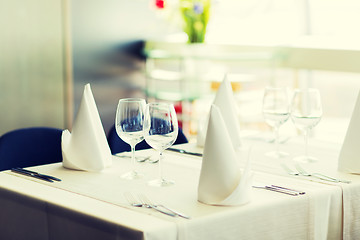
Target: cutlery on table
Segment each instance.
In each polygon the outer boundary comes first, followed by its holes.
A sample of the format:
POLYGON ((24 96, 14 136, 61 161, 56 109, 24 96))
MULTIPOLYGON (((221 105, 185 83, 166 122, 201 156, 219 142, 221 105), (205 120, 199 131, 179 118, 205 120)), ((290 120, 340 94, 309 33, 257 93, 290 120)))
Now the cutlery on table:
MULTIPOLYGON (((274 143, 276 139, 271 137, 271 138, 259 136, 245 136, 247 137, 243 137, 246 139, 258 141, 262 141, 266 143, 274 143)), ((287 141, 291 139, 290 138, 289 136, 282 136, 284 137, 280 137, 279 142, 279 144, 283 144, 287 142, 287 141)))
POLYGON ((145 203, 141 201, 138 201, 134 195, 133 197, 133 194, 129 192, 125 192, 124 195, 129 204, 134 207, 141 207, 150 208, 155 210, 161 213, 174 217, 178 216, 177 215, 169 211, 165 211, 153 205, 150 205, 145 203))
POLYGON ((162 208, 166 209, 166 210, 171 212, 177 216, 182 217, 188 219, 190 219, 190 217, 184 214, 169 208, 161 204, 156 204, 151 201, 146 195, 142 194, 140 194, 139 197, 141 201, 144 205, 147 205, 153 208, 162 208))
MULTIPOLYGON (((135 158, 137 162, 143 162, 147 161, 152 157, 150 156, 144 157, 140 156, 136 156, 135 158)), ((112 155, 120 158, 132 158, 132 156, 124 155, 123 155, 116 154, 112 155)))
POLYGON ((300 174, 301 173, 291 170, 286 164, 282 163, 281 164, 282 168, 290 175, 299 176, 300 174))
MULTIPOLYGON (((156 163, 160 160, 158 159, 153 160, 151 159, 152 155, 149 156, 145 157, 137 156, 135 157, 136 161, 140 163, 145 162, 152 163, 156 163)), ((115 154, 114 156, 121 158, 131 158, 131 156, 125 155, 121 155, 115 154)))
POLYGON ((204 155, 201 153, 193 152, 182 149, 174 148, 167 148, 167 150, 177 152, 179 153, 192 155, 201 157, 204 155))
POLYGON ((303 191, 301 191, 293 189, 280 186, 275 185, 271 185, 270 187, 279 189, 293 192, 298 193, 300 195, 302 195, 306 193, 303 191))
POLYGON ((297 190, 284 187, 276 185, 270 185, 268 186, 251 186, 254 188, 258 188, 267 190, 281 193, 293 196, 303 195, 306 193, 303 191, 297 190))
POLYGON ((296 164, 295 167, 299 172, 301 175, 306 176, 318 178, 322 180, 333 182, 351 183, 351 181, 335 178, 319 173, 309 173, 303 168, 298 164, 296 164))
POLYGON ((28 176, 30 176, 39 179, 50 182, 56 181, 60 181, 62 180, 53 176, 47 175, 32 171, 21 168, 12 168, 11 171, 17 173, 22 174, 28 176))
POLYGON ((340 179, 335 178, 319 173, 309 173, 306 171, 298 164, 295 165, 296 171, 291 170, 286 164, 282 163, 281 165, 286 172, 290 175, 297 176, 312 177, 325 181, 336 183, 342 182, 343 183, 351 183, 351 181, 340 179))

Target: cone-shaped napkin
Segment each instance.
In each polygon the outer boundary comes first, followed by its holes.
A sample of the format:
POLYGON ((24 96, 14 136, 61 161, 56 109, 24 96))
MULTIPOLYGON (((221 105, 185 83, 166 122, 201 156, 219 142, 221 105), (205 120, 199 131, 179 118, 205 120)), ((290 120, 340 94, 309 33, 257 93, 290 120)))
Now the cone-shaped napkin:
MULTIPOLYGON (((219 107, 221 113, 224 118, 226 125, 229 130, 229 132, 233 146, 237 149, 242 146, 240 135, 240 128, 238 118, 238 110, 236 106, 236 103, 232 89, 231 84, 228 80, 226 74, 223 81, 220 85, 215 97, 213 104, 219 107)), ((208 118, 203 118, 199 123, 199 127, 197 137, 197 144, 199 147, 203 147, 205 143, 207 126, 208 122, 208 118)))
POLYGON ((218 107, 214 105, 212 105, 210 112, 207 134, 205 143, 198 189, 198 201, 208 204, 215 205, 239 205, 244 204, 250 201, 251 185, 251 181, 250 166, 248 161, 242 175, 238 163, 237 156, 224 120, 218 107))
POLYGON ((360 133, 360 93, 359 91, 357 99, 347 131, 340 153, 338 163, 338 170, 342 172, 353 173, 360 173, 360 163, 359 159, 360 153, 359 143, 360 133))
POLYGON ((223 81, 220 86, 216 95, 214 102, 215 105, 218 106, 224 119, 233 145, 235 149, 241 147, 240 128, 238 118, 238 110, 236 106, 236 102, 234 96, 231 85, 226 76, 225 76, 223 81))
POLYGON ((196 142, 198 147, 204 147, 205 143, 207 127, 208 127, 208 121, 209 115, 208 113, 200 117, 198 124, 197 134, 197 138, 196 142))
POLYGON ((68 130, 64 130, 62 134, 62 143, 63 165, 66 168, 89 171, 100 171, 112 164, 112 158, 111 153, 96 105, 90 86, 90 84, 86 84, 79 109, 75 120, 73 126, 71 135, 68 130))

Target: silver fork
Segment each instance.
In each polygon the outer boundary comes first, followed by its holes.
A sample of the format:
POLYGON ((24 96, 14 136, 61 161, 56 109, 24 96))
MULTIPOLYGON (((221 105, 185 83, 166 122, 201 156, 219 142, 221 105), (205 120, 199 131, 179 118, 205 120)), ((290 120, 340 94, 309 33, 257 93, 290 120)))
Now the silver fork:
POLYGON ((331 177, 320 173, 309 173, 303 168, 298 164, 296 164, 295 167, 299 172, 300 174, 304 176, 315 177, 322 180, 338 183, 340 182, 347 183, 351 183, 351 181, 345 180, 340 179, 331 177))
POLYGON ((182 217, 188 219, 190 219, 190 217, 184 214, 169 208, 161 204, 156 204, 151 201, 146 195, 142 194, 140 194, 139 197, 141 201, 143 204, 155 209, 157 209, 161 208, 166 209, 166 210, 171 212, 172 213, 176 216, 182 217))
POLYGON ((132 193, 128 192, 126 192, 123 194, 129 204, 134 207, 145 207, 142 203, 138 202, 135 197, 134 197, 132 193))
POLYGON ((140 201, 145 207, 150 208, 167 215, 174 217, 178 216, 178 215, 169 210, 164 210, 160 208, 158 208, 160 207, 151 203, 144 194, 139 194, 138 196, 140 200, 140 201))
POLYGON ((126 192, 125 191, 124 196, 130 205, 134 207, 140 207, 151 208, 157 211, 170 216, 174 217, 178 216, 177 215, 171 212, 165 211, 149 204, 148 204, 142 200, 142 198, 141 197, 139 202, 136 197, 131 193, 130 192, 126 192))
POLYGON ((286 164, 282 163, 281 164, 282 168, 290 175, 299 176, 300 174, 301 173, 291 170, 286 164))
MULTIPOLYGON (((139 162, 152 161, 150 160, 151 156, 144 157, 140 156, 136 156, 135 158, 137 162, 139 162)), ((125 155, 121 155, 115 154, 112 156, 115 156, 121 158, 131 158, 131 156, 125 155)))

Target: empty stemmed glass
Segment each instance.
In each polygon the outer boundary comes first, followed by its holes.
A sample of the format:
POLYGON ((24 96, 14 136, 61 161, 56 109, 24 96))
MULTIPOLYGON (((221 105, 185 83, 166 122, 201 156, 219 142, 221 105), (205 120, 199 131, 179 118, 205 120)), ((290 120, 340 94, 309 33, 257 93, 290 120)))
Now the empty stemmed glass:
POLYGON ((263 101, 263 105, 262 109, 263 115, 265 122, 269 125, 274 129, 276 149, 277 150, 265 153, 265 155, 274 158, 279 158, 289 155, 285 152, 279 151, 279 127, 283 124, 288 120, 289 116, 289 104, 287 92, 287 88, 266 87, 264 92, 263 101))
POLYGON ((146 108, 145 120, 144 127, 144 133, 145 141, 153 148, 159 152, 159 178, 155 180, 150 181, 148 185, 161 187, 166 186, 170 186, 174 184, 174 182, 170 180, 164 180, 162 172, 162 165, 163 151, 172 145, 175 141, 177 137, 178 133, 178 123, 176 113, 173 104, 154 102, 156 103, 149 103, 146 108))
POLYGON ((309 131, 317 125, 321 119, 322 115, 322 107, 320 94, 317 89, 308 88, 306 89, 296 89, 293 96, 292 100, 290 113, 292 121, 299 130, 303 131, 304 135, 305 147, 305 155, 296 157, 295 156, 294 160, 302 162, 313 162, 317 161, 317 158, 308 155, 308 135, 309 131))
POLYGON ((131 148, 132 158, 132 165, 133 169, 129 172, 122 175, 122 178, 129 179, 137 179, 142 177, 142 174, 140 174, 136 171, 135 152, 135 147, 138 143, 144 139, 144 134, 143 129, 146 104, 145 100, 140 98, 127 98, 123 99, 120 99, 117 108, 115 123, 116 132, 121 139, 125 142, 129 144, 131 148))

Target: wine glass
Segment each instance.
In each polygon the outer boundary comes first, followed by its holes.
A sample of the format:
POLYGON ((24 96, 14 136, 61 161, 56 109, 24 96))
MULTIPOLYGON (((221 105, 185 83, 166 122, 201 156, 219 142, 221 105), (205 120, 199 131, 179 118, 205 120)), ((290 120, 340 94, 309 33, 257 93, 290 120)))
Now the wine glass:
POLYGON ((308 155, 308 135, 309 131, 317 125, 321 119, 322 115, 322 107, 320 94, 317 89, 308 88, 306 89, 296 89, 292 99, 290 115, 292 120, 296 127, 304 133, 305 149, 305 155, 296 157, 295 156, 294 160, 302 162, 313 162, 317 161, 317 158, 308 155))
POLYGON ((289 154, 285 152, 279 151, 279 127, 283 124, 288 120, 289 116, 289 104, 287 92, 287 88, 266 87, 264 92, 263 101, 263 106, 262 110, 264 119, 267 124, 271 126, 274 130, 276 149, 277 150, 265 153, 265 155, 274 158, 280 158, 284 157, 289 154))
POLYGON ((173 104, 156 102, 154 103, 149 103, 146 108, 145 120, 144 127, 144 133, 145 141, 153 148, 159 152, 159 178, 155 180, 149 181, 149 185, 158 187, 169 186, 173 185, 175 183, 173 181, 164 179, 162 172, 162 165, 163 151, 172 145, 175 141, 177 137, 178 133, 178 123, 176 113, 173 104))
POLYGON ((133 169, 129 172, 122 175, 122 178, 129 179, 137 179, 144 176, 136 171, 135 154, 135 147, 138 143, 144 139, 144 134, 143 129, 146 104, 145 100, 140 98, 126 98, 124 99, 120 99, 118 103, 116 115, 115 124, 116 131, 118 135, 123 141, 127 143, 131 146, 132 160, 132 165, 133 169))

